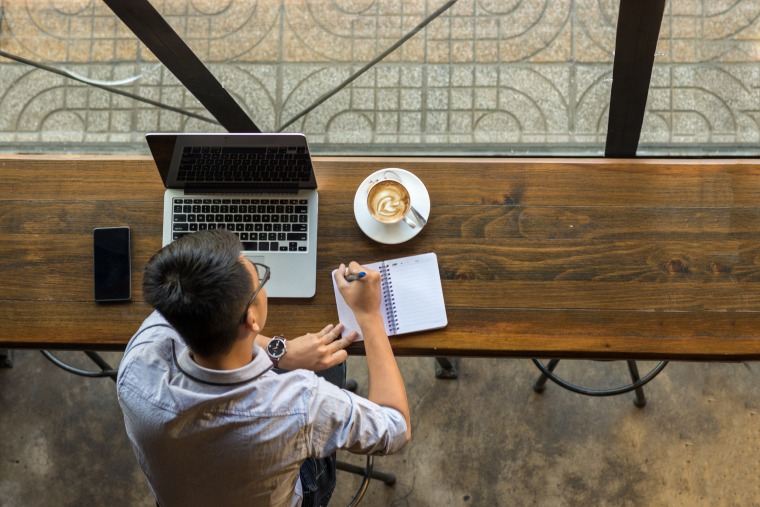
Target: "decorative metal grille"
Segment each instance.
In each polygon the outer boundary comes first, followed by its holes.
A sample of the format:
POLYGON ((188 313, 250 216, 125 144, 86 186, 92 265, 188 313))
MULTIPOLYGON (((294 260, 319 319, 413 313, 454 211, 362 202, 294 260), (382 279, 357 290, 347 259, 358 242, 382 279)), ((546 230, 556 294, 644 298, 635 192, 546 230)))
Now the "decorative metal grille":
MULTIPOLYGON (((602 154, 606 132, 618 7, 617 0, 461 0, 385 58, 285 130, 305 132, 316 152, 384 153, 390 145, 400 153, 602 154)), ((218 125, 176 111, 181 110, 208 117, 203 107, 153 56, 100 0, 63 0, 40 2, 0 0, 0 51, 67 72, 67 77, 4 58, 0 59, 0 148, 4 151, 145 151, 143 134, 154 131, 222 131, 218 125), (149 103, 88 85, 71 77, 78 77, 156 102, 149 103)), ((387 49, 445 3, 441 0, 260 0, 165 0, 153 3, 262 130, 275 131, 387 49)), ((675 0, 667 2, 639 150, 651 153, 702 153, 714 151, 756 153, 760 138, 758 88, 760 0, 675 0)))

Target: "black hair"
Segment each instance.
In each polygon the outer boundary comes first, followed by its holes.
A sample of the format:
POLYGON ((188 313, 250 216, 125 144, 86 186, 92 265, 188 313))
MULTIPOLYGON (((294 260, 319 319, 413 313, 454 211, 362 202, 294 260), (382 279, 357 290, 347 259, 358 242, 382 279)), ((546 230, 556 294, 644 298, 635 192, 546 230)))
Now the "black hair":
POLYGON ((162 314, 179 333, 192 351, 202 356, 209 356, 229 351, 237 337, 240 318, 253 291, 253 279, 240 258, 242 246, 237 236, 225 230, 207 230, 184 236, 163 248, 152 257, 145 268, 143 283, 143 293, 146 301, 162 314))

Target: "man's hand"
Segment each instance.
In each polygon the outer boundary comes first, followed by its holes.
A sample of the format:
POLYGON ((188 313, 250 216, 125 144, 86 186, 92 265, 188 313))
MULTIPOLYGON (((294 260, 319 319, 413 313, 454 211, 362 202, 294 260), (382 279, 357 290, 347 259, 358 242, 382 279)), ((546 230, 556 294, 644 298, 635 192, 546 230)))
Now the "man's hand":
POLYGON ((381 277, 379 272, 365 268, 356 262, 351 262, 347 270, 345 264, 340 265, 334 276, 336 284, 348 306, 351 308, 360 326, 364 317, 380 317, 381 293, 380 285, 381 277), (358 273, 363 272, 367 274, 364 277, 352 282, 346 281, 345 277, 347 273, 358 273))
POLYGON ((294 339, 287 339, 287 352, 280 361, 279 366, 284 370, 306 369, 314 371, 321 371, 344 362, 348 355, 345 349, 359 336, 355 331, 342 338, 340 335, 344 328, 342 324, 335 326, 331 324, 318 333, 310 333, 294 339))

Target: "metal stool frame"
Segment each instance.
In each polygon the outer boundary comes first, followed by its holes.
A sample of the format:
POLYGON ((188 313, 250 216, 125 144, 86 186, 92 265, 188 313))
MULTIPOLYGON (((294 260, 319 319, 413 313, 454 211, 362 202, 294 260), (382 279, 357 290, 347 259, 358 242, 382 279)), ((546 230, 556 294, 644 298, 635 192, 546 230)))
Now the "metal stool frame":
POLYGON ((614 388, 604 389, 591 389, 573 384, 553 373, 560 360, 552 358, 546 366, 538 359, 532 359, 533 362, 541 372, 540 376, 533 385, 533 390, 538 393, 543 393, 547 379, 551 380, 562 387, 576 393, 589 396, 601 397, 602 396, 612 396, 626 393, 631 391, 635 391, 635 398, 634 403, 637 407, 642 408, 646 405, 646 398, 643 390, 643 386, 659 374, 667 365, 669 361, 660 361, 644 378, 640 377, 636 361, 630 360, 626 360, 632 380, 630 384, 614 388))

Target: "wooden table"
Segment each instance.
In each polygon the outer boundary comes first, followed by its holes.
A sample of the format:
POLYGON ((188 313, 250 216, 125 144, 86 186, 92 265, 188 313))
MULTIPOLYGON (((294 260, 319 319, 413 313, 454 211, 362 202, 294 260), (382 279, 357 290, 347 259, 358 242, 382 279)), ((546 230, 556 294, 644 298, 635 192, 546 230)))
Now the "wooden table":
MULTIPOLYGON (((446 329, 392 339, 393 348, 398 355, 479 356, 736 361, 760 359, 760 165, 754 160, 469 159, 317 158, 315 165, 320 194, 317 296, 307 300, 271 299, 267 330, 295 337, 337 320, 329 271, 345 260, 373 261, 431 251, 438 255, 449 323, 446 329), (416 173, 429 189, 432 205, 430 223, 415 239, 398 246, 381 245, 367 238, 357 226, 351 209, 355 190, 367 175, 382 167, 402 167, 416 173)), ((121 350, 150 310, 141 296, 142 269, 151 255, 161 247, 162 183, 150 157, 0 155, 0 348, 121 350), (133 302, 124 304, 95 304, 92 283, 92 228, 128 224, 133 234, 133 302)))

